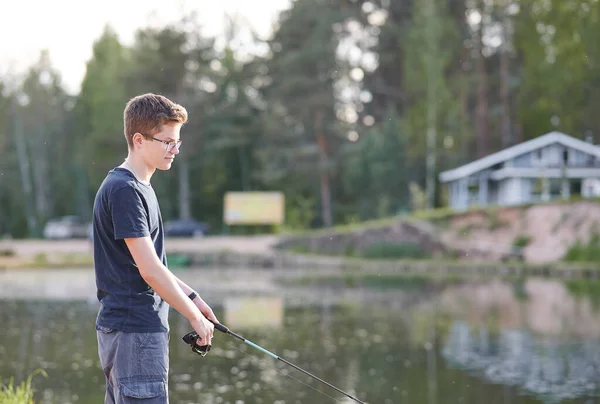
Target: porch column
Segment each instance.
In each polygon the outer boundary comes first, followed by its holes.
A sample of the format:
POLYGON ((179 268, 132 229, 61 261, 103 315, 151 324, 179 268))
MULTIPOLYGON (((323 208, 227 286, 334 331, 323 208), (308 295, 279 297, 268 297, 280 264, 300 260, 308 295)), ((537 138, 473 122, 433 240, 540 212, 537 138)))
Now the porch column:
MULTIPOLYGON (((563 200, 568 200, 570 196, 570 184, 569 179, 567 176, 567 167, 568 166, 564 165, 561 169, 561 196, 563 200)), ((569 156, 570 158, 570 154, 569 152, 569 156)))
POLYGON ((468 197, 468 180, 465 178, 463 178, 458 181, 457 193, 458 195, 459 204, 458 209, 465 210, 467 209, 469 204, 468 197))
POLYGON ((448 196, 449 206, 453 209, 457 208, 456 207, 456 190, 455 192, 456 187, 455 182, 449 182, 447 186, 448 192, 448 196))
POLYGON ((479 204, 482 208, 483 207, 487 206, 488 202, 488 175, 486 174, 481 174, 479 177, 479 189, 478 194, 479 204))
POLYGON ((542 201, 549 201, 550 199, 550 183, 548 178, 546 177, 542 177, 542 193, 541 197, 542 201))
POLYGON ((561 195, 564 200, 568 200, 570 197, 570 184, 569 179, 565 178, 563 178, 561 182, 561 195))

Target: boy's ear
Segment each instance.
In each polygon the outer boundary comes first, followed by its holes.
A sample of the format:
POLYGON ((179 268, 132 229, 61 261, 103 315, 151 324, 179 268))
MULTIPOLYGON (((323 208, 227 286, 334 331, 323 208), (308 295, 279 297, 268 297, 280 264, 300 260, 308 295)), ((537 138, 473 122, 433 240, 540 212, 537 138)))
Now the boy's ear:
POLYGON ((136 132, 133 136, 133 144, 137 144, 141 145, 142 144, 143 136, 138 132, 136 132))

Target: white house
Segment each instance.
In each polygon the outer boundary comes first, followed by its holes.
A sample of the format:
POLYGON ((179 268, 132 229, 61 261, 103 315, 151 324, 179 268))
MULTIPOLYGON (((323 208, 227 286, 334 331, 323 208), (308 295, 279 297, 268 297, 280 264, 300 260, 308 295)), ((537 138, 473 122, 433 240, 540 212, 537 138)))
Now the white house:
POLYGON ((553 132, 505 149, 457 168, 440 173, 439 180, 448 185, 450 206, 458 211, 474 206, 498 205, 503 206, 524 204, 540 201, 547 201, 557 197, 568 198, 572 193, 587 197, 600 196, 600 146, 596 146, 589 142, 580 140, 559 132, 553 132))

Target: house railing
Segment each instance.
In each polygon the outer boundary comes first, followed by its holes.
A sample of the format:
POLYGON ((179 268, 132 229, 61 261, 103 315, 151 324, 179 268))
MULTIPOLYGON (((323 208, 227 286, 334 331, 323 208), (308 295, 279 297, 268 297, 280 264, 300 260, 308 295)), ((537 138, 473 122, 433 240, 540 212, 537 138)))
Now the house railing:
POLYGON ((562 163, 550 163, 540 162, 528 167, 519 167, 522 168, 546 168, 557 169, 567 168, 565 169, 574 168, 600 168, 600 161, 592 163, 584 162, 580 164, 569 163, 566 166, 562 163))

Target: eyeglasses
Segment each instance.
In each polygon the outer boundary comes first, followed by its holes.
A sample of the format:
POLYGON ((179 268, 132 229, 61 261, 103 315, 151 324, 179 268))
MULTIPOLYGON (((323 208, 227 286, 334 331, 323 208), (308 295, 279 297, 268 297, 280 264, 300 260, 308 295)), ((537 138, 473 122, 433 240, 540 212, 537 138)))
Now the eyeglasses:
POLYGON ((174 141, 168 141, 156 138, 152 136, 146 134, 140 133, 145 137, 154 140, 158 141, 166 145, 166 150, 170 152, 173 151, 176 146, 178 150, 181 146, 182 140, 174 141))

